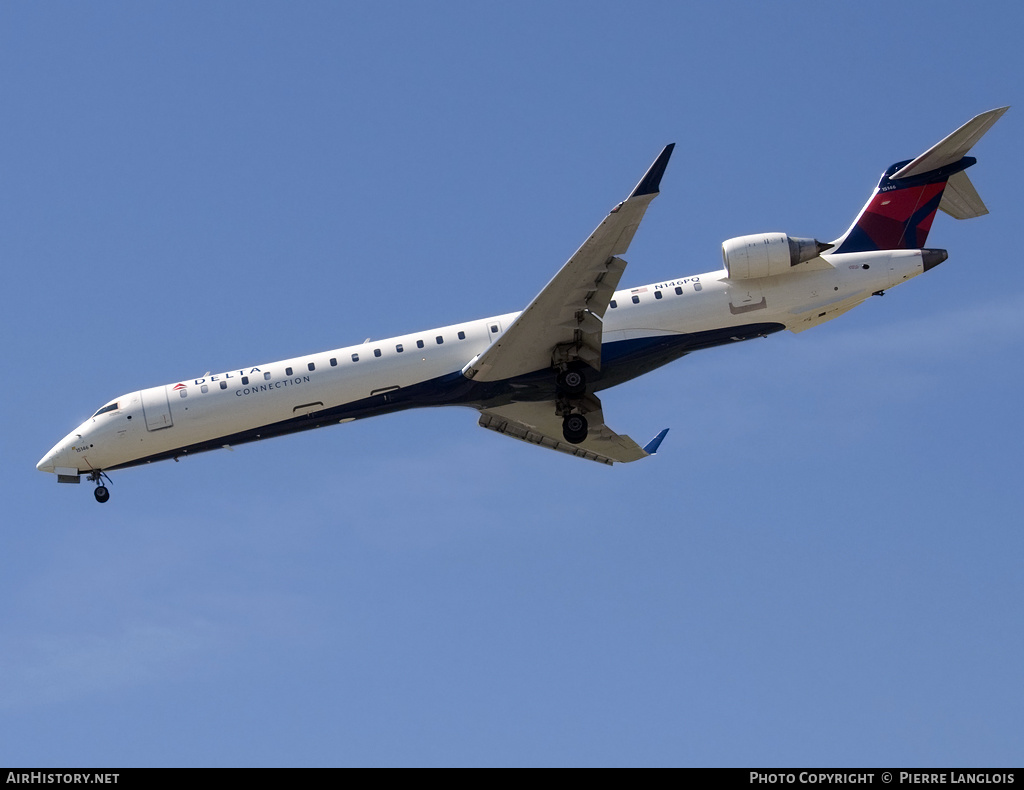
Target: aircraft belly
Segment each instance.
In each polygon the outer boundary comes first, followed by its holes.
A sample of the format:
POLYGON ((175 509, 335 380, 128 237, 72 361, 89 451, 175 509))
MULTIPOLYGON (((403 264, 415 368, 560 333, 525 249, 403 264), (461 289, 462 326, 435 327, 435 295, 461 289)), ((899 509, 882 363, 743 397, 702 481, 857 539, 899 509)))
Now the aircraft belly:
POLYGON ((758 337, 765 337, 786 328, 783 324, 776 322, 765 322, 695 332, 632 338, 604 344, 602 351, 602 371, 593 384, 596 391, 608 388, 646 373, 695 351, 729 344, 758 337))
MULTIPOLYGON (((627 381, 698 350, 720 346, 758 337, 765 337, 786 328, 780 322, 765 322, 684 333, 659 331, 655 334, 642 334, 640 330, 619 332, 618 338, 602 344, 602 363, 600 372, 590 370, 587 377, 590 390, 597 392, 627 381)), ((476 384, 465 396, 464 404, 479 407, 491 407, 518 401, 552 400, 556 397, 555 378, 551 369, 544 369, 508 380, 491 384, 476 384)))

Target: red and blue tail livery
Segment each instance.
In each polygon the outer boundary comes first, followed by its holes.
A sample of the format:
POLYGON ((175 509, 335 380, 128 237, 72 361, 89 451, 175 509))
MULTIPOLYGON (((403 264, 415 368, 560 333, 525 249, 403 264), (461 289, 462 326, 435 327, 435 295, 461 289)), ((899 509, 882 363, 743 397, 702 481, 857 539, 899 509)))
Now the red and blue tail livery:
MULTIPOLYGON (((842 241, 837 246, 836 253, 923 248, 946 186, 948 176, 936 173, 913 179, 912 185, 893 180, 893 174, 911 162, 907 160, 893 165, 884 173, 872 197, 842 241)), ((959 164, 973 163, 977 160, 966 156, 959 164)))

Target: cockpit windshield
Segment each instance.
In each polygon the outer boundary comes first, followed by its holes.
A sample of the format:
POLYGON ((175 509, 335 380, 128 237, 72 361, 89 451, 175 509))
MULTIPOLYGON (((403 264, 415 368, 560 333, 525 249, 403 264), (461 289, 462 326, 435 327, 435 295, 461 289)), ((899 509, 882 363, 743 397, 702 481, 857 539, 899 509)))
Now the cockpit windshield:
POLYGON ((103 407, 96 412, 93 416, 93 418, 105 413, 117 410, 118 408, 118 402, 113 402, 103 407))

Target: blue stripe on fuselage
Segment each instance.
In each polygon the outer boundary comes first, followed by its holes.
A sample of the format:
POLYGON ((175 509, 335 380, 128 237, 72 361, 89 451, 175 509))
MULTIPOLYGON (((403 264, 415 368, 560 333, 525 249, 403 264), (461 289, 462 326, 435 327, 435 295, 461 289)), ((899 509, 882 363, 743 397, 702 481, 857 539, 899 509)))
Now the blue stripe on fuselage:
MULTIPOLYGON (((390 413, 411 408, 451 405, 460 405, 480 408, 493 407, 517 401, 542 401, 555 399, 555 375, 548 369, 498 382, 475 382, 466 378, 458 371, 395 390, 279 422, 220 437, 109 467, 114 470, 216 449, 335 424, 340 421, 390 413)), ((597 392, 632 379, 695 351, 773 334, 786 328, 780 323, 761 323, 683 334, 659 335, 604 343, 602 347, 602 370, 597 372, 585 367, 590 391, 597 392)))

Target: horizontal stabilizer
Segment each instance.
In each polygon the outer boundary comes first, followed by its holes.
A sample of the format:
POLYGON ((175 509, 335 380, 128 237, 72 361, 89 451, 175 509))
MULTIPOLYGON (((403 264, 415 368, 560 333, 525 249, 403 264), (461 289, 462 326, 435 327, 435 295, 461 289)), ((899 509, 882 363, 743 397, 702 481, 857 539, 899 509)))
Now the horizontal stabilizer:
POLYGON ((1003 107, 978 115, 893 174, 890 178, 897 180, 927 173, 960 161, 966 154, 991 127, 1010 107, 1003 107))
POLYGON ((949 177, 938 208, 956 219, 967 219, 981 216, 990 213, 964 170, 949 177))

